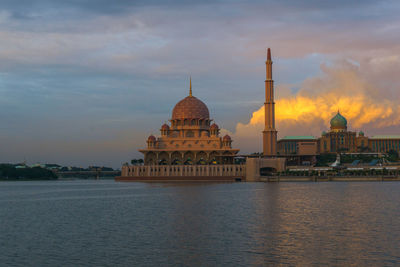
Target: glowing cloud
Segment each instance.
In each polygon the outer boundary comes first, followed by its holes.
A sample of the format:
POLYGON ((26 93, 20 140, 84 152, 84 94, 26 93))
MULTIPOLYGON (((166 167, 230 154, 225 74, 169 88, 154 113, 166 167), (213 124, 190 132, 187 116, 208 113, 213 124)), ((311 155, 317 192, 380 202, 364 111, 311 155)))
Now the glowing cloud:
MULTIPOLYGON (((330 120, 338 110, 347 118, 350 129, 381 128, 400 124, 400 111, 397 101, 397 97, 393 98, 393 94, 385 93, 384 89, 379 89, 362 75, 358 66, 345 62, 341 62, 332 67, 322 66, 323 75, 306 80, 303 84, 301 88, 296 94, 276 100, 276 124, 280 137, 287 135, 294 135, 303 134, 319 136, 322 130, 328 130, 330 120), (384 98, 391 94, 392 98, 384 98)), ((259 151, 261 140, 261 134, 264 124, 264 106, 252 113, 252 115, 248 124, 238 123, 234 134, 239 146, 250 146, 251 150, 259 151)))

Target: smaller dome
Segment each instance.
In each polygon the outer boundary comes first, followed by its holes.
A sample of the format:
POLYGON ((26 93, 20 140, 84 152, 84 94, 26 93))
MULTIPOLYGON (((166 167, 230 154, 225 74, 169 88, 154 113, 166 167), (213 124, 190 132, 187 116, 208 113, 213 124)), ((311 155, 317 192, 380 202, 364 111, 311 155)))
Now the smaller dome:
POLYGON ((326 135, 326 131, 323 131, 322 134, 322 136, 325 136, 326 135))
POLYGON ((156 138, 152 135, 151 134, 148 138, 148 142, 155 142, 156 140, 156 138))
POLYGON ((364 132, 362 131, 360 131, 359 134, 359 136, 364 136, 364 132))
POLYGON ((170 128, 168 124, 163 124, 161 128, 163 130, 169 130, 169 128, 170 128))
POLYGON ((213 123, 210 127, 210 129, 218 129, 219 127, 217 124, 213 123))
POLYGON ((231 141, 231 137, 229 135, 225 135, 223 138, 223 141, 231 141))

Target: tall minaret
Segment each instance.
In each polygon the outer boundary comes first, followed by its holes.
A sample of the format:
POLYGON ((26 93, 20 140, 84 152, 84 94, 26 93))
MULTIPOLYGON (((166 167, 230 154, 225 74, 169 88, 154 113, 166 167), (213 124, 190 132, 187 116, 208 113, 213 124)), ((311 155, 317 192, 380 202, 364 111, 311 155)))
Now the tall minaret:
POLYGON ((268 47, 267 54, 266 69, 265 92, 265 101, 264 105, 265 111, 265 127, 263 133, 263 156, 275 156, 277 151, 277 132, 275 128, 275 114, 274 91, 274 86, 272 78, 272 68, 271 51, 268 47))

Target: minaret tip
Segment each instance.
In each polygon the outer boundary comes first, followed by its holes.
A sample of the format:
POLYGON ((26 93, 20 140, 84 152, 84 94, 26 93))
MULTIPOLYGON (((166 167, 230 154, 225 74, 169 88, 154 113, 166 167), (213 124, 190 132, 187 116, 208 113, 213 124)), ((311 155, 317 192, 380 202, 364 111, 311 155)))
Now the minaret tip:
POLYGON ((189 96, 192 97, 192 89, 191 76, 190 77, 190 87, 189 96))
POLYGON ((271 61, 271 51, 269 47, 267 50, 267 60, 270 61, 271 61))

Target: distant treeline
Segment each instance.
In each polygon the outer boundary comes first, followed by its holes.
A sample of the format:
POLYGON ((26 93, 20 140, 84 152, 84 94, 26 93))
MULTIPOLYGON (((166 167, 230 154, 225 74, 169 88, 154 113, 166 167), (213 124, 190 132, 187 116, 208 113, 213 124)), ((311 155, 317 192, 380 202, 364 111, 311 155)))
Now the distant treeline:
POLYGON ((17 179, 26 180, 50 180, 57 179, 57 176, 51 171, 40 167, 36 167, 30 168, 31 167, 21 168, 16 168, 14 165, 10 164, 0 164, 0 180, 19 180, 17 179))

